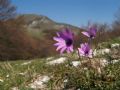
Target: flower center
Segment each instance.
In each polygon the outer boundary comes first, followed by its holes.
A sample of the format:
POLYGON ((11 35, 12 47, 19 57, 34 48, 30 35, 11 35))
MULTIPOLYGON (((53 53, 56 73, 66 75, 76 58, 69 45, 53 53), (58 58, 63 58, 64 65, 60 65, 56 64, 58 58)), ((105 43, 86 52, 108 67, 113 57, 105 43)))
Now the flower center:
POLYGON ((94 36, 91 32, 90 34, 90 38, 93 38, 94 36))
POLYGON ((66 39, 65 42, 66 40, 66 45, 69 46, 71 46, 73 42, 73 40, 71 39, 66 39))
POLYGON ((89 51, 87 50, 86 49, 85 54, 88 55, 89 51))

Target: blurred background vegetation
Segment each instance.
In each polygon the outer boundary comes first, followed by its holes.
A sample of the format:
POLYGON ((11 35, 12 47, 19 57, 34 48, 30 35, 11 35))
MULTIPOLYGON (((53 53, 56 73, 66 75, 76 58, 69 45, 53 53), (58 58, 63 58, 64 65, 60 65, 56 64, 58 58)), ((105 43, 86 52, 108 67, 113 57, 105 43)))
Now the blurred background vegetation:
MULTIPOLYGON (((75 43, 74 41, 75 46, 79 46, 80 43, 86 41, 86 39, 81 33, 81 31, 85 30, 86 27, 80 28, 67 24, 59 23, 55 22, 47 17, 46 16, 30 14, 18 15, 16 12, 16 6, 12 5, 10 1, 11 0, 0 0, 0 60, 11 60, 26 59, 30 59, 42 57, 42 58, 45 57, 51 56, 57 54, 54 47, 53 46, 54 42, 52 37, 56 35, 56 32, 64 28, 71 28, 72 30, 76 35, 74 39, 75 39, 75 43)), ((117 15, 116 13, 115 19, 111 26, 110 26, 106 24, 94 23, 95 26, 98 30, 97 36, 94 41, 93 40, 94 45, 98 45, 98 43, 104 42, 115 38, 120 36, 120 10, 118 10, 117 15)))

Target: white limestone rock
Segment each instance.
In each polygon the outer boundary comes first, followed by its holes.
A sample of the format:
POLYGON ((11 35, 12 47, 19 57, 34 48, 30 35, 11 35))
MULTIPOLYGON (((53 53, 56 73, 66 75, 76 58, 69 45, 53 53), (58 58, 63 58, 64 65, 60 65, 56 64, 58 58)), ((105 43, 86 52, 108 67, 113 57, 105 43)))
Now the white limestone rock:
POLYGON ((67 59, 66 57, 61 57, 59 58, 58 58, 54 60, 47 62, 47 64, 52 65, 64 63, 67 59))

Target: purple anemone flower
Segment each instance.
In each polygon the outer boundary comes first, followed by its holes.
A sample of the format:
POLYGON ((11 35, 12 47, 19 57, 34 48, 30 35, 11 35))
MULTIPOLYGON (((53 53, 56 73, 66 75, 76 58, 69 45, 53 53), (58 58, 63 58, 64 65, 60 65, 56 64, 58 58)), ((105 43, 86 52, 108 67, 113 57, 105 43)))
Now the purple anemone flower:
POLYGON ((63 30, 59 32, 57 32, 57 37, 53 37, 54 40, 58 42, 57 43, 53 45, 57 46, 57 47, 56 51, 60 50, 61 55, 65 50, 67 53, 73 52, 73 39, 74 33, 72 32, 70 31, 72 30, 66 29, 64 30, 63 30))
POLYGON ((88 43, 85 43, 80 45, 82 47, 78 48, 78 51, 80 56, 84 56, 87 57, 92 58, 92 52, 93 52, 88 43))
POLYGON ((88 37, 92 39, 94 39, 96 35, 97 31, 97 29, 93 27, 90 27, 88 31, 83 32, 81 33, 88 37))

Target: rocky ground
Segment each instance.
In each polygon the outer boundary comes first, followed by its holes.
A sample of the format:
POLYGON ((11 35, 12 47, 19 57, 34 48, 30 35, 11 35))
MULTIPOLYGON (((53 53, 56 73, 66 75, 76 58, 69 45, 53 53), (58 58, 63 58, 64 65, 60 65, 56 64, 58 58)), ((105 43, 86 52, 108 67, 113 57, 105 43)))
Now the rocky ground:
MULTIPOLYGON (((60 78, 59 73, 61 74, 59 71, 57 74, 57 70, 61 70, 61 69, 63 65, 64 68, 62 69, 63 71, 68 67, 70 66, 73 70, 74 69, 82 67, 85 70, 92 68, 99 74, 101 74, 103 71, 104 67, 105 67, 111 63, 114 64, 120 61, 120 51, 119 53, 120 48, 120 44, 116 43, 115 44, 111 44, 111 48, 106 48, 98 49, 94 50, 94 58, 91 58, 89 61, 87 58, 83 58, 77 59, 78 57, 76 54, 71 56, 65 55, 53 57, 45 58, 47 59, 25 61, 21 61, 15 62, 16 61, 6 62, 1 62, 0 65, 0 84, 1 88, 5 89, 5 90, 9 89, 16 90, 49 90, 51 86, 49 85, 51 84, 50 81, 54 78, 55 80, 59 78, 60 78)), ((69 80, 65 79, 63 79, 63 83, 60 83, 62 84, 58 86, 56 85, 55 87, 53 82, 54 90, 63 90, 60 88, 64 88, 65 85, 63 84, 65 83, 69 80)), ((68 90, 75 90, 77 89, 70 88, 72 89, 65 89, 68 90)), ((79 87, 77 90, 80 90, 79 87)), ((58 81, 54 82, 57 83, 57 82, 58 81)))

